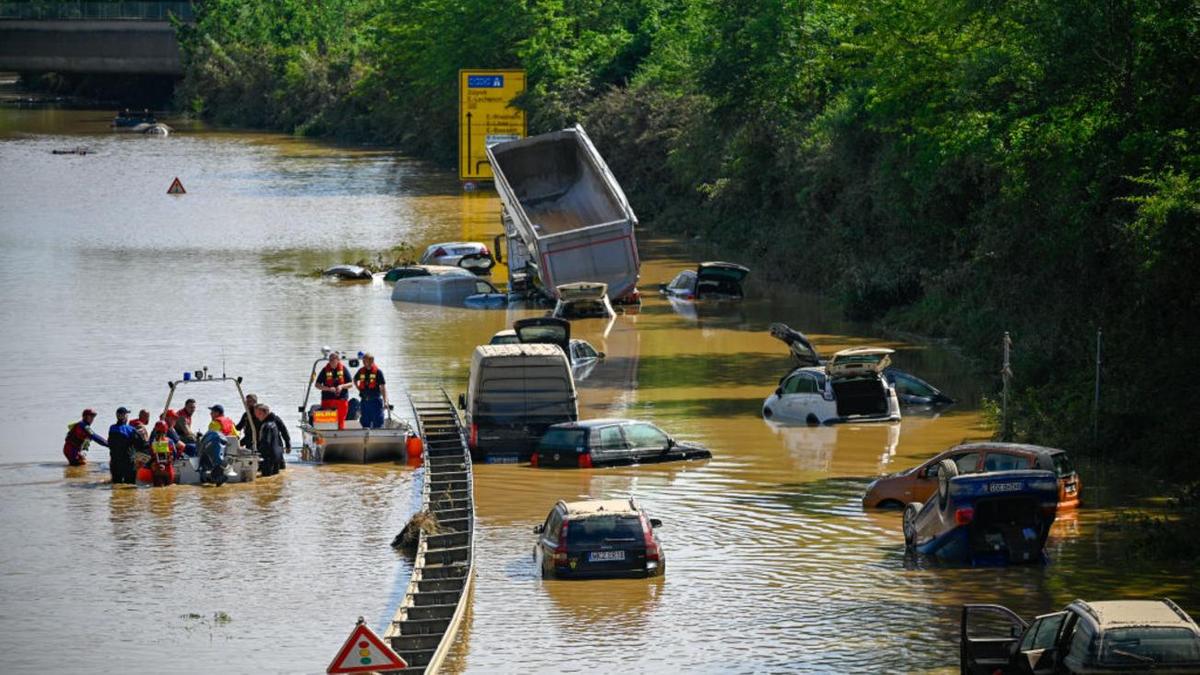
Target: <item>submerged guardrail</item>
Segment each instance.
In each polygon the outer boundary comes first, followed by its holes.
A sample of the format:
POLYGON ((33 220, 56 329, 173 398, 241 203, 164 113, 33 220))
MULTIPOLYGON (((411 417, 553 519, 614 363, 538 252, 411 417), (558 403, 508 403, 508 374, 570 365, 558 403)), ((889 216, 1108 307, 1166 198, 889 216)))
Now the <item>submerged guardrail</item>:
POLYGON ((383 637, 409 666, 399 673, 435 673, 442 664, 458 632, 471 593, 474 573, 473 564, 474 511, 472 466, 464 432, 456 410, 448 395, 442 390, 440 399, 424 400, 410 399, 424 448, 423 458, 425 473, 422 494, 422 509, 436 518, 438 532, 431 534, 421 530, 411 578, 403 600, 383 637))

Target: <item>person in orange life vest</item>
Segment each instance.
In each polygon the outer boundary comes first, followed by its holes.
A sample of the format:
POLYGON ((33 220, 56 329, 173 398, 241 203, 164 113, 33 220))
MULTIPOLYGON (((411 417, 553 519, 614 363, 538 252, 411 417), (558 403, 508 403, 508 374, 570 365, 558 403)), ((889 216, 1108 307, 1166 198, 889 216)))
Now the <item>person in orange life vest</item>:
POLYGON ((93 409, 88 408, 82 411, 81 420, 69 425, 64 444, 63 453, 70 466, 80 466, 87 463, 86 452, 90 442, 94 441, 105 447, 109 447, 106 439, 92 431, 91 425, 97 414, 93 409))
POLYGON ((349 370, 343 365, 337 352, 333 352, 329 355, 327 365, 321 370, 316 379, 316 387, 322 392, 321 409, 337 410, 338 429, 344 429, 344 424, 348 409, 349 390, 354 384, 351 378, 349 370))
POLYGON ((383 372, 376 366, 373 354, 369 353, 363 355, 363 365, 354 376, 354 383, 360 393, 361 403, 360 424, 365 428, 379 428, 383 426, 385 407, 388 403, 385 378, 383 372))
POLYGON ((219 423, 221 433, 225 436, 230 436, 237 437, 238 435, 233 421, 224 415, 223 405, 217 404, 209 408, 212 421, 219 423))
POLYGON ((186 444, 183 442, 175 428, 178 416, 176 412, 168 409, 162 416, 162 420, 166 426, 166 436, 171 440, 175 460, 185 455, 186 444))

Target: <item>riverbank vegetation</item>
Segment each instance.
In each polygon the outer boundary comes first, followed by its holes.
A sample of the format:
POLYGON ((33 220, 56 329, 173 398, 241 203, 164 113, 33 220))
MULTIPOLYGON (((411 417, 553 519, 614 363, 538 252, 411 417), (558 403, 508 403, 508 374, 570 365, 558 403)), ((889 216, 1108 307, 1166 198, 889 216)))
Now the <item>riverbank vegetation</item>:
POLYGON ((1188 460, 1200 436, 1196 380, 1200 368, 1200 133, 1200 19, 1191 0, 901 0, 885 4, 855 0, 639 0, 622 4, 587 0, 345 0, 257 2, 209 0, 199 6, 197 24, 180 28, 187 74, 176 95, 182 107, 215 122, 386 143, 448 165, 456 152, 457 70, 470 67, 522 67, 528 70, 529 90, 517 103, 528 111, 531 134, 581 122, 589 130, 648 227, 712 241, 757 271, 836 296, 849 316, 919 333, 950 337, 997 372, 1003 331, 1014 339, 1014 437, 1134 461, 1139 469, 1178 478, 1200 476, 1200 464, 1188 460), (1103 384, 1096 435, 1092 429, 1096 329, 1104 328, 1103 384))

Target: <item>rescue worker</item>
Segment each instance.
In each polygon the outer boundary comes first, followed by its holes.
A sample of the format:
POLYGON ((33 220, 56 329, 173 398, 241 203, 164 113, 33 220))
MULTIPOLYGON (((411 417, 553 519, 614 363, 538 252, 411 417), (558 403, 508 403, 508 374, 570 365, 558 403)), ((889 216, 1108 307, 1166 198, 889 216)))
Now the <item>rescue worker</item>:
POLYGON ((363 428, 379 428, 383 426, 384 420, 384 411, 388 403, 386 384, 383 372, 377 367, 373 354, 369 353, 363 355, 363 365, 354 376, 354 383, 360 394, 361 404, 360 423, 363 428))
POLYGON ((348 390, 354 385, 349 371, 341 362, 338 352, 333 352, 329 355, 327 365, 321 370, 316 379, 316 386, 322 393, 321 408, 337 411, 338 428, 343 429, 348 410, 348 390))
POLYGON ((195 456, 198 438, 191 428, 193 415, 196 409, 196 400, 190 398, 186 400, 184 407, 179 409, 176 413, 177 417, 174 428, 180 439, 185 445, 187 454, 195 456))
POLYGON ((95 410, 89 408, 82 411, 80 420, 68 426, 68 430, 64 444, 63 453, 70 466, 81 466, 87 463, 86 451, 93 440, 103 446, 108 447, 108 441, 91 430, 91 425, 97 414, 95 410))
POLYGON ((117 420, 109 429, 108 440, 110 451, 110 469, 113 484, 136 484, 136 470, 134 460, 135 452, 148 450, 148 444, 145 437, 128 422, 129 410, 123 406, 118 408, 116 412, 117 420))
POLYGON ((186 445, 179 435, 175 427, 178 419, 178 416, 176 412, 168 409, 162 418, 165 423, 167 428, 166 435, 171 440, 175 459, 181 458, 186 452, 186 445))
POLYGON ((174 442, 170 437, 170 431, 165 421, 160 421, 155 423, 150 439, 151 457, 148 468, 151 475, 149 481, 156 487, 166 486, 175 482, 174 459, 174 442))
POLYGON ((139 426, 144 426, 151 429, 150 418, 150 411, 146 409, 140 409, 137 419, 140 424, 139 426))
POLYGON ((220 427, 220 431, 223 435, 237 437, 238 435, 233 421, 225 415, 223 406, 219 404, 215 404, 209 408, 210 412, 211 420, 218 423, 220 427))
MULTIPOLYGON (((258 429, 260 425, 255 412, 258 401, 256 394, 247 394, 245 398, 248 412, 244 413, 236 427, 243 434, 241 443, 243 447, 254 449, 253 445, 255 441, 250 432, 251 424, 256 432, 255 436, 260 436, 258 429)), ((284 422, 274 412, 269 412, 268 419, 274 422, 280 433, 285 452, 290 454, 291 448, 290 435, 284 422)), ((281 469, 286 468, 285 463, 281 457, 278 468, 281 469)))
POLYGON ((261 458, 260 469, 263 476, 270 476, 278 473, 282 464, 284 447, 281 433, 272 417, 271 409, 265 404, 258 404, 255 409, 255 415, 258 421, 258 451, 261 458))

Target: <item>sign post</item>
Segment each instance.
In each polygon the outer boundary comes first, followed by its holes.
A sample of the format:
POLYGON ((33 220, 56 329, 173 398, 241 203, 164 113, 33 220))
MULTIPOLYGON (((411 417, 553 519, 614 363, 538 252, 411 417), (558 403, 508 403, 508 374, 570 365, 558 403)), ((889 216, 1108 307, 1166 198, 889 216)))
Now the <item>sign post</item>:
POLYGON ((526 83, 525 71, 517 69, 487 70, 464 69, 459 71, 460 82, 459 93, 459 176, 462 181, 490 181, 493 176, 485 148, 496 143, 523 138, 526 134, 526 120, 524 111, 510 105, 513 99, 524 92, 526 83))
POLYGON ((326 674, 343 673, 361 673, 404 669, 408 664, 378 637, 365 623, 362 617, 359 617, 356 626, 327 669, 326 674))

